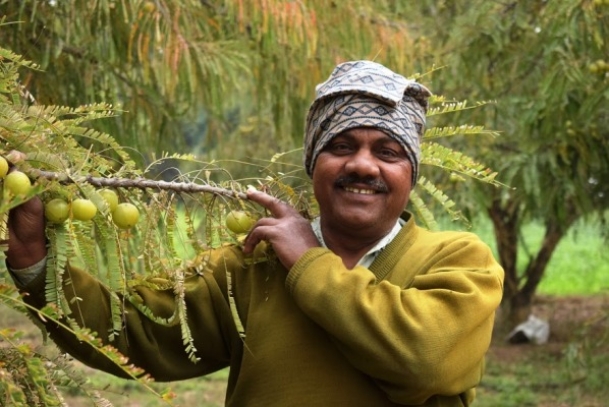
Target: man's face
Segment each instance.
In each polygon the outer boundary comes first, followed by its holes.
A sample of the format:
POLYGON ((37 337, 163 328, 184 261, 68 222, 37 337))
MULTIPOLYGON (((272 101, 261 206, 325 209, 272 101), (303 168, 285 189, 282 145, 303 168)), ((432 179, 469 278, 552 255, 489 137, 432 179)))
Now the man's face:
POLYGON ((382 131, 371 128, 355 128, 346 131, 335 137, 320 153, 315 164, 312 177, 315 196, 319 204, 322 226, 331 230, 352 233, 360 233, 370 236, 386 234, 392 228, 408 202, 411 189, 411 179, 412 167, 402 146, 382 131))

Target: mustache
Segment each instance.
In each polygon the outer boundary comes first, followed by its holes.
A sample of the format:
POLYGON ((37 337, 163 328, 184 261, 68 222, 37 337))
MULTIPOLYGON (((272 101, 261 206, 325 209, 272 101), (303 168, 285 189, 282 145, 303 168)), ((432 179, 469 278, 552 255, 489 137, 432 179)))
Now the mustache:
POLYGON ((360 177, 356 175, 348 175, 337 178, 334 184, 335 187, 343 187, 348 186, 354 184, 364 185, 379 192, 388 192, 388 187, 382 180, 369 177, 360 177))

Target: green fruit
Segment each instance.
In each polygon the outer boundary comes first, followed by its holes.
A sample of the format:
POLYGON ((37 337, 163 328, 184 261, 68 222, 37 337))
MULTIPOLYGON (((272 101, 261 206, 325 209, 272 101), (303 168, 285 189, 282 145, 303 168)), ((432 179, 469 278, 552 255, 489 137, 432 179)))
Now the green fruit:
POLYGON ((146 1, 142 6, 142 10, 146 13, 151 13, 155 11, 156 11, 156 5, 151 1, 146 1))
POLYGON ((74 200, 71 205, 72 217, 77 220, 86 221, 93 219, 97 212, 97 208, 91 200, 87 199, 80 198, 74 200))
POLYGON ((591 73, 595 73, 594 74, 599 72, 599 66, 594 62, 590 64, 589 64, 588 68, 591 73))
POLYGON ((120 203, 112 213, 112 218, 115 225, 122 229, 128 229, 134 226, 137 222, 139 218, 139 211, 136 206, 130 203, 120 203))
POLYGON ((110 189, 102 189, 98 191, 98 194, 103 197, 106 202, 107 202, 110 212, 113 212, 117 207, 119 203, 119 199, 118 196, 115 191, 114 191, 110 189))
POLYGON ((11 192, 15 196, 21 196, 25 195, 30 191, 31 187, 31 182, 26 174, 22 172, 18 171, 14 171, 5 176, 4 185, 5 189, 11 192))
POLYGON ((247 213, 243 211, 233 210, 227 216, 225 221, 226 227, 234 233, 238 234, 247 233, 253 227, 256 222, 256 220, 247 213))
POLYGON ((4 179, 8 172, 9 168, 9 166, 7 160, 3 157, 0 156, 0 179, 4 179))
POLYGON ((55 198, 45 203, 45 216, 47 220, 53 223, 62 223, 68 218, 69 214, 70 207, 68 203, 64 200, 60 198, 55 198))

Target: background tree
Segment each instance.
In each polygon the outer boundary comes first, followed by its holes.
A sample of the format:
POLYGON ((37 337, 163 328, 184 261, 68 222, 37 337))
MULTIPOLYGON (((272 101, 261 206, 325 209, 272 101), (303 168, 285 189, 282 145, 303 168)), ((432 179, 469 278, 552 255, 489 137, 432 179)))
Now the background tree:
MULTIPOLYGON (((87 3, 25 1, 0 3, 4 24, 0 28, 0 39, 30 59, 43 61, 39 68, 5 49, 0 49, 0 152, 36 181, 25 197, 5 192, 0 203, 1 215, 31 196, 72 202, 85 197, 98 209, 91 221, 78 220, 75 215, 47 225, 50 249, 47 261, 47 297, 50 307, 42 311, 45 318, 68 324, 75 334, 118 363, 131 378, 141 375, 91 333, 79 329, 70 317, 71 310, 62 291, 63 271, 68 259, 82 265, 159 324, 181 323, 185 350, 193 360, 197 358, 185 320, 187 311, 183 300, 185 271, 196 252, 228 242, 239 244, 238 233, 229 233, 223 224, 231 208, 253 209, 242 196, 242 173, 304 211, 314 207, 304 185, 299 191, 286 184, 286 173, 270 169, 271 164, 290 165, 275 159, 286 155, 281 151, 302 145, 302 124, 315 84, 324 80, 335 63, 348 59, 375 59, 403 72, 417 72, 417 56, 426 46, 413 40, 419 28, 396 20, 392 3, 373 8, 365 1, 337 4, 321 1, 304 4, 280 1, 228 1, 219 5, 190 1, 100 1, 87 3), (163 319, 129 296, 129 288, 133 283, 174 290, 176 314, 163 319), (115 214, 96 186, 115 187, 122 202, 135 204, 140 210, 140 221, 126 231, 115 220, 115 214), (158 163, 181 159, 178 181, 195 181, 169 184, 156 180, 158 163), (234 167, 200 160, 183 151, 202 152, 207 160, 224 155, 239 162, 234 167), (12 148, 27 153, 26 161, 13 161, 12 148), (212 195, 209 199, 192 193, 203 189, 212 195), (199 223, 203 225, 203 236, 195 229, 199 223), (222 172, 223 183, 214 179, 222 172), (112 105, 125 111, 120 115, 112 105)), ((16 361, 0 373, 21 372, 0 389, 0 395, 19 405, 36 404, 43 398, 55 403, 60 396, 53 387, 53 375, 23 363, 32 349, 13 346, 16 361), (20 392, 32 385, 37 391, 20 392)), ((494 173, 472 160, 434 142, 436 138, 457 133, 453 128, 431 128, 426 138, 424 163, 454 171, 493 183, 494 173)), ((451 201, 424 178, 417 186, 454 214, 451 201)), ((460 111, 460 107, 437 96, 433 98, 429 117, 460 111)), ((24 311, 24 305, 12 286, 0 284, 0 300, 24 311)), ((422 199, 414 191, 411 200, 423 223, 434 226, 422 199)), ((121 327, 120 300, 117 295, 111 302, 116 330, 121 327)), ((0 336, 10 341, 16 337, 0 330, 0 336)), ((232 314, 239 330, 239 315, 232 314)))
MULTIPOLYGON (((39 103, 71 106, 99 102, 114 103, 128 113, 93 125, 99 130, 115 135, 119 143, 133 147, 133 158, 140 163, 146 163, 168 151, 209 152, 214 147, 231 145, 231 157, 259 156, 300 146, 305 113, 312 96, 314 85, 325 79, 336 62, 349 59, 375 59, 403 72, 415 73, 421 70, 416 56, 421 50, 415 42, 417 28, 393 19, 390 8, 382 2, 372 6, 366 1, 342 2, 313 1, 301 2, 270 0, 235 0, 216 2, 193 0, 102 0, 86 3, 55 1, 24 0, 17 2, 1 2, 0 13, 8 23, 0 31, 0 38, 6 47, 41 65, 41 71, 30 72, 22 81, 39 103), (230 144, 228 140, 246 135, 249 143, 230 144)), ((220 147, 216 156, 226 156, 220 147)))
POLYGON ((469 118, 501 132, 501 137, 471 140, 469 150, 499 171, 500 179, 511 188, 489 188, 485 185, 472 183, 462 187, 467 197, 475 197, 478 207, 471 206, 472 214, 484 214, 492 220, 500 260, 506 272, 504 302, 512 324, 527 319, 535 292, 550 259, 558 244, 575 221, 584 217, 601 222, 609 207, 608 186, 602 181, 609 173, 609 60, 609 4, 603 1, 459 2, 439 2, 436 8, 427 8, 426 12, 436 24, 429 28, 436 33, 444 69, 439 72, 441 92, 472 100, 496 100, 495 109, 473 110, 469 118), (546 232, 537 250, 533 248, 522 269, 517 261, 518 249, 523 240, 523 225, 532 221, 543 223, 546 232), (589 218, 594 213, 600 217, 589 218))

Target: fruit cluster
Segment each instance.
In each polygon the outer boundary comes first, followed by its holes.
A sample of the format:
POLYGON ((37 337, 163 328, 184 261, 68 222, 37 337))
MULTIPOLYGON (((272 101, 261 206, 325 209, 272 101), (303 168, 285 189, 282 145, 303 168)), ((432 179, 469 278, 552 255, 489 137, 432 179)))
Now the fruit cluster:
MULTIPOLYGON (((69 201, 61 197, 55 197, 45 202, 44 207, 45 217, 49 223, 60 224, 69 219, 81 221, 91 221, 97 215, 98 207, 94 202, 89 199, 80 197, 69 201)), ((119 229, 130 229, 138 222, 140 214, 136 206, 127 202, 119 203, 119 197, 113 189, 105 188, 96 192, 106 203, 113 222, 119 229)), ((9 165, 6 159, 0 156, 0 179, 3 179, 4 191, 13 196, 19 197, 26 196, 32 188, 32 184, 28 176, 23 172, 16 170, 9 171, 9 165)), ((256 219, 246 211, 240 210, 231 210, 225 218, 225 226, 232 232, 238 235, 247 234, 256 223, 256 219)))
POLYGON ((23 196, 27 194, 30 190, 32 186, 30 179, 27 175, 19 171, 15 171, 8 173, 9 169, 9 165, 6 159, 0 156, 0 179, 3 179, 4 190, 8 192, 14 196, 23 196))
MULTIPOLYGON (((65 222, 70 217, 75 220, 84 221, 89 221, 93 219, 98 212, 98 208, 90 199, 82 198, 78 198, 68 202, 62 198, 54 198, 44 203, 45 218, 50 222, 57 224, 65 222)), ((120 204, 117 193, 110 189, 103 189, 97 192, 106 202, 110 211, 114 224, 121 229, 129 229, 135 225, 139 218, 139 210, 135 205, 125 202, 120 204)), ((24 173, 20 171, 14 170, 9 173, 9 165, 5 158, 0 156, 0 179, 3 179, 3 185, 4 191, 13 196, 21 197, 27 195, 32 188, 32 184, 28 176, 24 173)))
POLYGON ((589 68, 590 72, 595 74, 609 72, 609 63, 608 63, 602 59, 600 59, 596 61, 591 63, 588 68, 589 68))
MULTIPOLYGON (((68 219, 71 215, 72 219, 83 221, 88 221, 93 219, 97 213, 97 208, 91 200, 83 198, 79 198, 72 200, 70 204, 62 198, 55 198, 45 203, 45 216, 48 221, 54 223, 62 223, 68 219)), ((137 222, 139 218, 139 211, 136 206, 130 203, 119 203, 118 195, 112 189, 103 189, 97 192, 105 199, 111 214, 114 224, 121 229, 128 229, 134 226, 137 222)))

